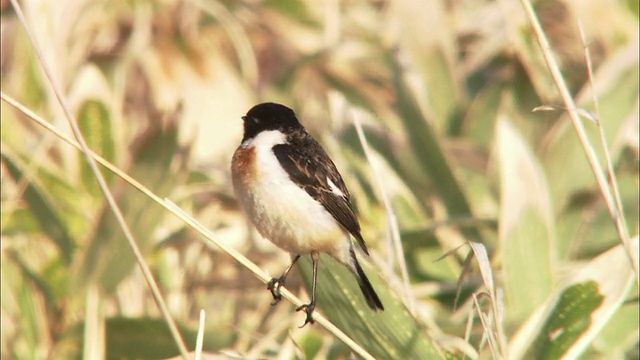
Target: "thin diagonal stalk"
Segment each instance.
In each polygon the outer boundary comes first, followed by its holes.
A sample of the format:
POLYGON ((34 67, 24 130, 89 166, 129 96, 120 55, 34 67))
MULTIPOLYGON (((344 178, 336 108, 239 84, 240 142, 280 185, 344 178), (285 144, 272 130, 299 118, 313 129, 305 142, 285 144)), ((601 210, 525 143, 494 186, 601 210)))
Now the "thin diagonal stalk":
POLYGON ((598 98, 595 92, 595 85, 593 77, 593 68, 589 49, 581 22, 578 22, 579 29, 584 49, 585 63, 586 61, 590 90, 591 88, 592 99, 594 107, 594 114, 596 115, 597 123, 597 127, 599 131, 600 139, 607 166, 607 170, 612 189, 615 202, 624 229, 628 229, 625 217, 623 216, 624 212, 616 176, 614 171, 610 153, 607 144, 604 128, 601 123, 598 98))
POLYGON ((145 262, 142 254, 125 219, 108 187, 104 178, 97 166, 95 161, 91 155, 90 151, 73 115, 72 114, 61 90, 55 80, 52 73, 41 52, 41 50, 27 23, 21 8, 16 0, 11 0, 12 5, 17 17, 22 25, 31 44, 35 52, 37 58, 55 94, 57 100, 61 107, 84 156, 101 190, 123 233, 150 288, 154 298, 165 320, 183 358, 189 360, 188 351, 183 339, 162 297, 162 295, 150 269, 145 262))
MULTIPOLYGON (((208 230, 170 201, 159 197, 136 180, 131 177, 117 167, 98 155, 89 150, 89 155, 98 163, 114 173, 157 203, 182 220, 193 229, 209 240, 206 244, 208 245, 212 244, 228 254, 250 271, 265 284, 272 278, 242 254, 220 241, 208 230)), ((78 149, 81 149, 80 144, 65 135, 52 125, 12 98, 0 91, 0 98, 23 113, 38 124, 54 134, 64 141, 78 149)), ((365 359, 375 359, 369 353, 358 344, 350 338, 341 330, 319 313, 314 313, 314 320, 337 338, 342 341, 359 356, 365 359)), ((282 295, 297 307, 304 303, 284 287, 280 289, 282 295)))
POLYGON ((640 280, 638 264, 634 259, 633 252, 631 247, 628 233, 622 219, 622 215, 617 209, 613 195, 595 152, 588 139, 583 125, 577 110, 576 105, 563 77, 558 64, 551 50, 551 46, 532 6, 530 0, 521 0, 523 7, 533 29, 551 75, 560 93, 572 122, 577 135, 582 146, 590 166, 593 172, 601 193, 604 198, 607 208, 622 242, 636 276, 636 284, 640 289, 640 280))
POLYGON ((381 197, 387 214, 387 223, 390 228, 391 238, 399 269, 402 277, 405 297, 404 298, 412 312, 415 313, 415 299, 411 290, 411 286, 403 250, 401 240, 398 222, 390 200, 378 170, 374 164, 369 146, 364 133, 359 113, 353 110, 352 116, 356 130, 364 152, 371 169, 372 175, 381 197))

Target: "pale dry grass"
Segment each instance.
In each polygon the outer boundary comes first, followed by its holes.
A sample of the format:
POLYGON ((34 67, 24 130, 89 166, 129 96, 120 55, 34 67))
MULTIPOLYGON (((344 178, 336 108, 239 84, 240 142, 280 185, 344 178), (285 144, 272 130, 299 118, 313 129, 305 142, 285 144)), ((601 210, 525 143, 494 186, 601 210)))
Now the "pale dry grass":
MULTIPOLYGON (((582 150, 561 111, 530 113, 541 105, 556 107, 561 102, 540 51, 532 38, 526 11, 512 2, 427 3, 407 0, 390 3, 291 2, 185 2, 96 4, 89 1, 27 2, 22 6, 43 58, 51 69, 51 81, 42 77, 41 67, 12 10, 3 3, 2 44, 2 356, 60 358, 101 356, 149 358, 176 356, 176 347, 159 320, 160 312, 118 230, 114 231, 93 178, 80 154, 23 116, 32 110, 64 133, 68 128, 50 86, 57 83, 71 117, 76 117, 92 149, 148 190, 144 196, 105 173, 105 180, 141 248, 142 258, 160 287, 168 315, 178 323, 189 350, 194 348, 200 310, 206 310, 203 356, 343 358, 360 346, 377 358, 392 357, 404 348, 403 330, 421 339, 421 350, 474 358, 528 356, 540 351, 526 346, 545 337, 545 321, 554 321, 553 302, 586 278, 596 282, 604 304, 570 347, 571 356, 586 352, 606 357, 637 357, 637 325, 631 321, 638 312, 623 301, 638 294, 623 276, 606 285, 587 269, 617 260, 616 243, 637 247, 638 216, 637 53, 637 9, 620 3, 556 2, 535 8, 536 13, 555 53, 566 87, 579 104, 564 103, 564 108, 593 110, 602 127, 584 123, 585 132, 582 150), (254 103, 268 99, 291 105, 331 153, 353 193, 378 276, 373 276, 388 309, 380 318, 360 314, 358 303, 343 303, 352 285, 328 268, 323 288, 318 309, 338 326, 327 332, 319 326, 298 330, 300 317, 288 303, 273 308, 261 282, 282 270, 289 258, 252 232, 233 200, 228 174, 228 160, 241 135, 240 116, 254 103), (478 257, 465 256, 464 251, 435 262, 442 254, 470 240, 478 257), (539 296, 529 298, 517 284, 528 277, 541 284, 539 296), (519 179, 523 172, 504 165, 522 163, 537 179, 519 179), (460 308, 453 310, 455 285, 462 272, 460 308), (340 340, 343 332, 355 340, 348 351, 340 340), (165 117, 180 104, 182 111, 177 121, 165 117), (165 197, 206 226, 201 229, 165 197), (612 328, 628 330, 624 336, 607 336, 612 328), (581 276, 564 270, 585 265, 581 276), (589 44, 590 61, 584 61, 584 43, 589 44), (193 229, 209 237, 215 239, 215 248, 193 229), (363 115, 354 128, 354 108, 363 115), (607 13, 606 23, 591 15, 607 13), (14 111, 15 101, 28 109, 14 111), (514 144, 526 150, 511 154, 514 144), (529 261, 545 268, 524 267, 529 261), (542 238, 549 248, 536 246, 542 238), (605 158, 599 147, 611 150, 605 158)), ((287 287, 297 294, 305 285, 295 276, 287 287)))

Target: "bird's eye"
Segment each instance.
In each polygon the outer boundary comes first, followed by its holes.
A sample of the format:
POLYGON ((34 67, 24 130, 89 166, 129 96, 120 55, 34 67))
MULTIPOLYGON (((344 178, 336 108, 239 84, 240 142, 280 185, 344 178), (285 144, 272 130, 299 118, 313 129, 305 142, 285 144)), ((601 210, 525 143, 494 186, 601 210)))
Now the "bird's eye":
POLYGON ((242 120, 245 122, 250 122, 254 124, 259 124, 261 122, 259 118, 249 116, 245 115, 246 116, 242 116, 242 120))

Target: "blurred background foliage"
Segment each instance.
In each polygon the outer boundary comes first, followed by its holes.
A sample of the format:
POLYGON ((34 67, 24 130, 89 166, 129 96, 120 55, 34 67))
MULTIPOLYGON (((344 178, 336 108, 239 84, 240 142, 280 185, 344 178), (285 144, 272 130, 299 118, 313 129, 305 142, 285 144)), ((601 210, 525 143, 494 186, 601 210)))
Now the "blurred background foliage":
MULTIPOLYGON (((318 309, 356 339, 376 357, 412 356, 497 357, 491 346, 502 336, 506 346, 497 352, 505 357, 556 358, 576 349, 586 358, 638 358, 638 294, 617 233, 565 111, 531 112, 540 105, 562 105, 520 3, 512 1, 397 1, 279 0, 207 1, 187 0, 141 1, 35 0, 21 2, 27 21, 91 148, 163 197, 169 198, 272 275, 281 273, 289 257, 256 235, 235 204, 228 171, 230 158, 241 137, 241 116, 258 101, 277 101, 292 107, 309 131, 324 144, 350 187, 372 256, 368 269, 389 308, 381 318, 346 310, 329 281, 340 283, 339 275, 323 274, 318 309), (485 245, 491 264, 467 258, 468 246, 437 262, 438 257, 470 240, 485 245), (398 223, 409 286, 404 286, 390 231, 393 219, 398 223), (489 264, 498 289, 500 314, 489 304, 496 299, 477 295, 489 287, 480 269, 489 264), (372 153, 367 161, 353 124, 359 116, 372 153), (423 347, 403 354, 404 330, 423 347), (501 315, 503 323, 482 325, 482 315, 501 315), (384 208, 379 182, 391 200, 393 216, 384 208), (464 271, 458 308, 453 308, 457 282, 464 271)), ((103 349, 106 358, 167 358, 178 354, 154 301, 82 155, 2 101, 2 358, 80 358, 91 348, 103 349)), ((170 309, 192 350, 199 309, 206 309, 205 350, 210 354, 256 358, 349 358, 350 350, 318 325, 297 329, 303 318, 286 302, 274 308, 263 284, 225 253, 210 247, 180 221, 114 175, 103 171, 160 285, 170 309)), ((638 218, 638 1, 535 1, 534 6, 579 106, 595 112, 578 21, 583 25, 593 61, 595 97, 618 183, 627 226, 637 250, 638 218)), ((66 133, 69 127, 9 2, 2 1, 1 85, 3 94, 16 99, 66 133)), ((584 122, 602 165, 605 161, 595 122, 584 122)), ((305 288, 296 271, 286 286, 296 292, 305 288)))

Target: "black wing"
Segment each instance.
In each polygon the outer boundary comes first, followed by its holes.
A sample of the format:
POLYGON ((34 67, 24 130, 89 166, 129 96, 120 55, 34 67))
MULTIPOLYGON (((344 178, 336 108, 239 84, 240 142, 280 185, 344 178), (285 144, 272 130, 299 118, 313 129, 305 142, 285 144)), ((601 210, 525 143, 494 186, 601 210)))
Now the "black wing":
POLYGON ((363 238, 358 220, 351 206, 349 199, 349 193, 337 169, 322 147, 312 138, 307 133, 289 137, 291 144, 280 144, 273 147, 273 151, 280 164, 292 180, 302 188, 313 198, 322 204, 341 226, 354 236, 366 254, 369 254, 363 238), (337 187, 344 196, 339 195, 333 192, 329 184, 328 179, 337 187))

